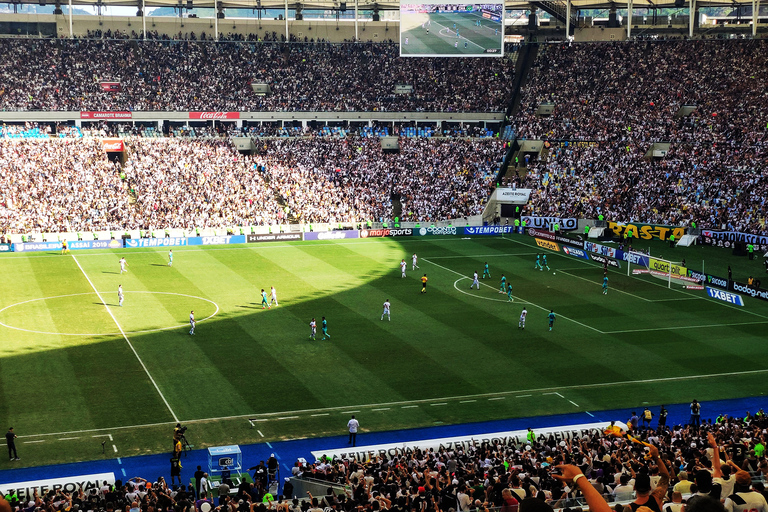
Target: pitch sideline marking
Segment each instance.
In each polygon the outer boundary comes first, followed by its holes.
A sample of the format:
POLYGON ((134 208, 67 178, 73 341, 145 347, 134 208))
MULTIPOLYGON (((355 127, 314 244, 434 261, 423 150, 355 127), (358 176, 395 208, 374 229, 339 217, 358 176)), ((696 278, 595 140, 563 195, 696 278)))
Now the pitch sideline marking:
MULTIPOLYGON (((625 385, 648 384, 660 382, 669 382, 763 374, 768 373, 768 369, 760 369, 709 374, 620 381, 526 389, 469 395, 454 396, 370 404, 347 405, 343 406, 253 414, 187 420, 183 423, 201 423, 228 420, 261 417, 255 421, 269 421, 270 417, 274 419, 286 415, 297 415, 329 411, 347 410, 351 407, 357 407, 369 410, 389 410, 383 406, 399 406, 411 404, 440 402, 447 401, 459 401, 459 403, 473 403, 478 398, 486 398, 496 396, 507 396, 517 393, 537 393, 550 392, 557 395, 553 390, 571 390, 620 386, 625 385)), ((171 425, 178 422, 169 421, 157 423, 132 425, 113 427, 62 432, 24 435, 19 438, 29 438, 117 430, 171 425)))
POLYGON ((70 254, 84 276, 105 307, 105 308, 112 319, 128 345, 134 354, 163 401, 171 414, 175 422, 179 422, 178 418, 160 389, 141 358, 125 333, 110 308, 104 300, 77 259, 74 254, 70 254))
POLYGON ((700 328, 705 328, 728 327, 746 325, 760 325, 768 323, 768 319, 767 321, 747 322, 724 324, 695 325, 691 326, 660 327, 655 328, 639 329, 628 330, 610 331, 605 334, 631 333, 640 332, 645 332, 671 330, 693 329, 700 328))
MULTIPOLYGON (((568 320, 581 326, 602 334, 606 334, 606 333, 598 329, 583 323, 577 321, 563 315, 557 315, 564 319, 568 320)), ((429 260, 423 257, 423 260, 436 266, 460 276, 467 277, 456 271, 429 260)), ((542 310, 546 311, 549 308, 547 308, 513 295, 513 298, 515 298, 526 304, 529 304, 542 310)), ((485 286, 495 289, 496 288, 485 283, 479 283, 485 286)))
MULTIPOLYGON (((116 336, 121 334, 120 332, 108 333, 69 333, 51 332, 31 330, 8 325, 0 321, 0 326, 19 331, 38 334, 69 336, 90 336, 94 337, 101 336, 116 336)), ((216 311, 211 315, 198 321, 200 322, 208 320, 218 314, 219 310, 218 304, 212 300, 197 296, 192 295, 169 292, 138 290, 139 291, 126 291, 123 293, 141 293, 154 294, 173 295, 199 299, 211 303, 216 307, 216 311)), ((90 295, 95 292, 86 292, 84 293, 69 294, 63 295, 31 299, 13 304, 0 309, 0 314, 6 310, 11 308, 32 302, 76 296, 90 295)), ((126 331, 132 334, 139 334, 156 332, 175 329, 180 327, 184 327, 187 324, 179 324, 174 326, 134 331, 126 331)), ((99 295, 99 299, 104 303, 103 299, 99 295)))
MULTIPOLYGON (((560 269, 561 272, 571 277, 583 280, 595 285, 602 286, 602 283, 597 283, 592 280, 579 276, 572 274, 565 270, 560 269)), ((612 290, 617 292, 626 294, 641 300, 648 302, 653 302, 652 300, 641 297, 632 293, 621 290, 612 287, 612 290)))

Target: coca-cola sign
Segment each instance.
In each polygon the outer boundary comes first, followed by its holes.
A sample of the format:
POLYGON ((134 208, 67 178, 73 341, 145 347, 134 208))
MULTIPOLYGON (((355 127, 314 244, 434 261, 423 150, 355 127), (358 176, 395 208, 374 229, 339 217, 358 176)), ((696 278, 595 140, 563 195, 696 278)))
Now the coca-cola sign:
POLYGON ((80 111, 80 119, 132 119, 132 112, 128 111, 80 111))
POLYGON ((122 139, 103 139, 102 141, 104 152, 124 152, 124 144, 122 139))
POLYGON ((100 85, 103 91, 108 92, 120 92, 121 90, 121 86, 120 82, 113 82, 101 81, 100 85))
POLYGON ((240 112, 189 112, 189 119, 212 120, 235 119, 240 119, 240 112))

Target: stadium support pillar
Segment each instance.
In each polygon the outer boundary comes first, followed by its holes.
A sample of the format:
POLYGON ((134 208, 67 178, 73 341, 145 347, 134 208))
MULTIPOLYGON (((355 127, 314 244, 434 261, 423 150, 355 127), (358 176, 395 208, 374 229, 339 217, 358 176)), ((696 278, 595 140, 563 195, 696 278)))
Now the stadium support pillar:
POLYGON ((566 27, 566 39, 567 41, 570 35, 570 30, 571 8, 571 0, 567 0, 566 3, 566 21, 565 19, 566 27))
POLYGON ((359 4, 358 0, 355 0, 355 5, 354 3, 355 10, 354 14, 355 18, 354 22, 355 30, 355 40, 359 42, 358 27, 358 12, 359 4))
POLYGON ((631 30, 633 11, 633 0, 627 0, 627 39, 631 39, 631 30))
POLYGON ((754 37, 756 36, 758 20, 758 14, 760 6, 759 0, 752 0, 752 36, 754 37))
POLYGON ((214 38, 217 43, 219 39, 218 22, 219 17, 218 14, 218 8, 215 6, 219 3, 215 1, 214 16, 214 32, 215 30, 214 38))
POLYGON ((689 0, 689 38, 693 38, 694 26, 694 19, 696 11, 696 4, 695 0, 689 0))
POLYGON ((285 8, 284 6, 285 12, 284 16, 285 22, 285 34, 286 42, 290 40, 289 36, 288 15, 288 0, 285 0, 285 8))
POLYGON ((142 0, 142 15, 143 35, 143 39, 145 40, 147 39, 146 28, 146 15, 145 4, 145 0, 142 0))
POLYGON ((73 30, 73 11, 72 0, 69 0, 68 4, 69 12, 69 37, 72 38, 74 37, 73 30))

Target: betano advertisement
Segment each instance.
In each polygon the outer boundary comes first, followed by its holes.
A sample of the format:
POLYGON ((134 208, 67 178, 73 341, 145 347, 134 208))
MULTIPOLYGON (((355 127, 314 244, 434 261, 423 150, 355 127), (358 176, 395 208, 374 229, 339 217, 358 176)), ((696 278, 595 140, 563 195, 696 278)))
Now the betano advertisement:
POLYGON ((632 238, 638 238, 648 240, 655 239, 664 240, 668 240, 670 235, 674 235, 675 239, 678 240, 685 234, 686 227, 665 226, 652 224, 619 223, 608 221, 608 227, 617 237, 624 238, 625 233, 631 232, 632 238))

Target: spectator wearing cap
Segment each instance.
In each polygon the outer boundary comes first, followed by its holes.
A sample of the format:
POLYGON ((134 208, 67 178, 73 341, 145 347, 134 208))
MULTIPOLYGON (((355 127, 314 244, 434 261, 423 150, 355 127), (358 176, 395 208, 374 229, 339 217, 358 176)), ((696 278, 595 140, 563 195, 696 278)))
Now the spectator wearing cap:
POLYGON ((735 480, 734 493, 726 497, 724 507, 727 512, 740 512, 757 510, 759 512, 768 512, 768 503, 765 498, 761 493, 751 489, 752 480, 750 474, 742 469, 736 472, 734 479, 735 480))

